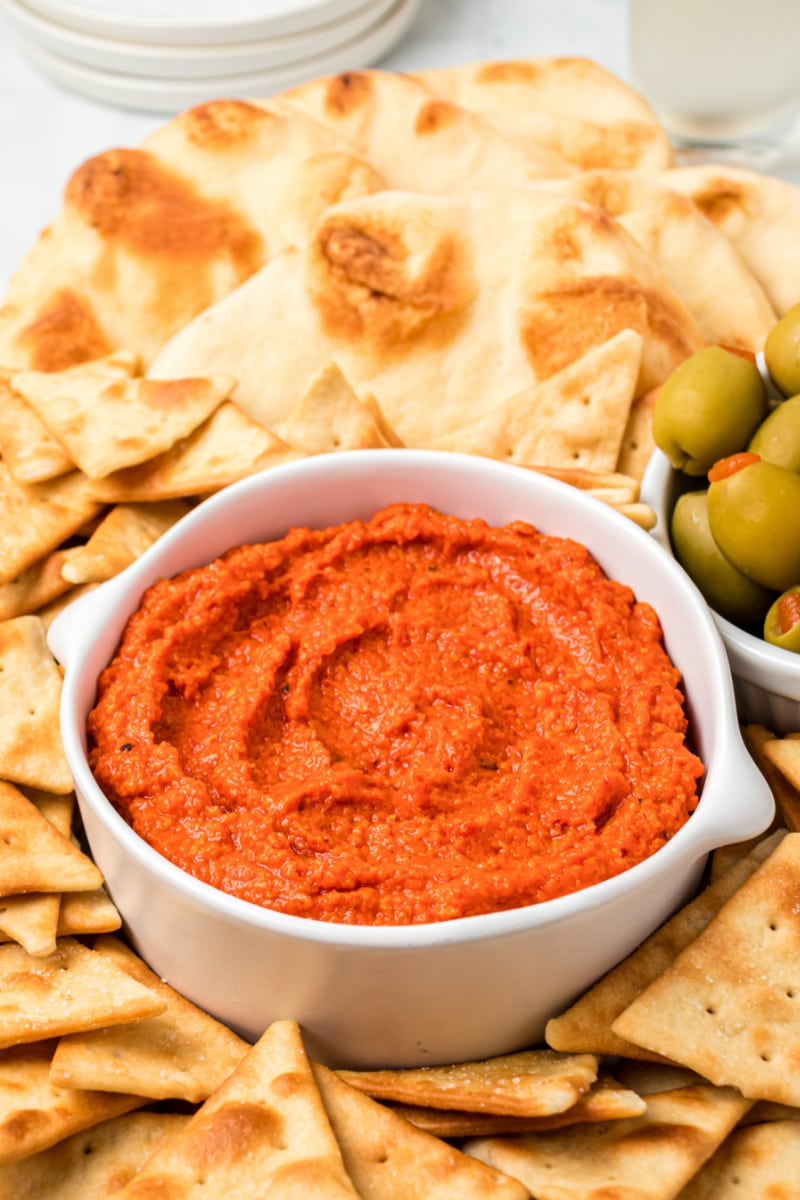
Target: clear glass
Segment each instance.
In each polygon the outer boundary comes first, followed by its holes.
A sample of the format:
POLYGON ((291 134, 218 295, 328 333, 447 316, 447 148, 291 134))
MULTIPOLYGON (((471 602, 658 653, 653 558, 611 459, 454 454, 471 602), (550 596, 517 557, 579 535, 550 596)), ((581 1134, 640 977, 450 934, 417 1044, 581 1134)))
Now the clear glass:
POLYGON ((800 0, 629 0, 629 56, 632 81, 656 110, 677 145, 690 149, 713 148, 757 165, 790 149, 800 134, 800 0))

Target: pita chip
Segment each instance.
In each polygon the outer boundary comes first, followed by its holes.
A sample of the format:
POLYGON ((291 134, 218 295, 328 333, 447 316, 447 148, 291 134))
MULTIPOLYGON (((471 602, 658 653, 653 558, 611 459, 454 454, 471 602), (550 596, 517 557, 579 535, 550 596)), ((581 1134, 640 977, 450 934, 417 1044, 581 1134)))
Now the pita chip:
POLYGON ((800 1120, 783 1120, 734 1130, 711 1158, 680 1193, 680 1200, 744 1200, 793 1200, 800 1177, 800 1120))
POLYGON ((744 1096, 800 1106, 800 1081, 795 1067, 800 1051, 800 1014, 796 1000, 800 994, 800 833, 787 833, 762 865, 737 890, 708 925, 614 1021, 613 1029, 618 1035, 689 1067, 717 1085, 737 1087, 744 1096))
POLYGON ((374 1098, 430 1107, 523 1116, 544 1116, 566 1110, 588 1091, 597 1078, 599 1060, 592 1053, 568 1055, 545 1049, 536 1049, 479 1061, 446 1066, 412 1069, 363 1071, 343 1070, 338 1073, 343 1080, 374 1098))
POLYGON ((81 891, 99 887, 104 879, 98 867, 20 791, 9 783, 0 780, 0 896, 12 896, 17 893, 81 891))
POLYGON ((55 550, 23 571, 16 579, 0 585, 0 621, 31 614, 62 596, 71 586, 61 571, 79 547, 55 550))
POLYGON ((91 485, 97 498, 111 502, 140 502, 176 499, 187 496, 209 494, 251 474, 302 456, 276 435, 261 426, 232 402, 226 402, 189 437, 179 442, 168 451, 139 466, 119 471, 91 485))
POLYGON ((673 1200, 721 1144, 751 1103, 734 1090, 699 1085, 649 1095, 644 1115, 613 1122, 599 1122, 550 1132, 467 1141, 464 1151, 522 1181, 538 1200, 602 1200, 615 1195, 630 1200, 673 1200))
POLYGON ((91 482, 80 472, 72 471, 53 480, 25 486, 15 480, 4 462, 0 462, 0 526, 3 530, 3 538, 0 544, 0 584, 9 582, 19 577, 21 573, 53 551, 82 530, 88 521, 98 514, 102 506, 91 493, 91 482))
POLYGON ((641 364, 642 337, 633 330, 623 330, 614 337, 596 347, 554 375, 494 407, 469 427, 457 429, 433 443, 434 448, 482 455, 523 466, 563 467, 596 472, 614 472, 618 461, 623 434, 634 397, 641 364))
POLYGON ((97 479, 155 457, 188 435, 205 421, 234 388, 236 382, 230 377, 166 379, 123 377, 110 382, 98 378, 90 364, 77 366, 61 372, 22 372, 12 376, 12 386, 35 410, 50 432, 65 449, 73 461, 88 478, 97 479))
MULTIPOLYGON (((45 957, 55 952, 61 904, 61 892, 50 890, 50 879, 47 873, 47 887, 41 893, 9 894, 0 900, 0 940, 14 940, 34 957, 45 957)), ((29 788, 29 799, 63 839, 71 852, 80 853, 69 839, 70 835, 73 807, 73 796, 55 796, 29 788)), ((7 796, 6 788, 12 793, 16 790, 7 784, 0 784, 0 807, 7 796)), ((10 845, 14 845, 14 839, 13 830, 10 845)))
POLYGON ((144 1019, 164 1011, 166 1002, 151 990, 140 984, 113 962, 71 938, 59 939, 56 952, 47 958, 34 958, 12 942, 0 946, 0 981, 5 999, 0 1014, 0 1048, 62 1036, 69 1033, 144 1019))
POLYGON ((59 443, 49 432, 34 409, 10 385, 10 372, 0 374, 0 453, 4 462, 16 480, 22 483, 31 483, 49 479, 74 469, 74 463, 59 443))
POLYGON ((268 1194, 272 1200, 299 1200, 312 1195, 317 1200, 356 1200, 358 1194, 346 1173, 342 1156, 327 1117, 295 1022, 286 1020, 272 1024, 232 1074, 167 1145, 151 1157, 136 1177, 115 1194, 116 1200, 143 1200, 162 1194, 176 1200, 207 1200, 235 1195, 238 1200, 260 1200, 268 1194))
POLYGON ((398 439, 385 434, 385 423, 376 418, 375 409, 377 403, 373 397, 371 406, 361 401, 336 364, 332 362, 317 373, 300 399, 275 430, 278 436, 297 450, 308 455, 351 449, 382 448, 397 445, 398 439))
POLYGON ((549 1045, 562 1051, 579 1052, 590 1047, 598 1053, 659 1060, 664 1057, 628 1040, 612 1027, 615 1020, 639 994, 673 962, 678 953, 703 931, 724 904, 766 859, 784 834, 778 833, 761 843, 657 930, 636 950, 602 978, 561 1015, 551 1018, 545 1029, 545 1037, 549 1045))
POLYGON ((788 789, 782 789, 783 803, 776 794, 776 800, 782 815, 791 829, 797 831, 800 827, 800 753, 800 739, 790 737, 770 739, 763 744, 763 753, 768 761, 781 775, 793 791, 793 803, 788 803, 788 789))
POLYGON ((75 549, 66 559, 62 567, 62 575, 67 586, 71 584, 99 583, 113 577, 141 556, 165 532, 190 510, 189 504, 179 500, 161 502, 117 505, 104 518, 84 545, 75 549))
POLYGON ((62 896, 58 922, 57 937, 81 936, 114 932, 121 927, 121 916, 103 887, 86 892, 67 893, 62 896))
POLYGON ((131 1096, 58 1089, 52 1085, 49 1072, 54 1045, 53 1041, 40 1041, 0 1051, 0 1165, 21 1160, 59 1142, 74 1133, 94 1126, 99 1122, 112 1118, 141 1106, 142 1099, 131 1096))
POLYGON ((250 1047, 230 1030, 196 1007, 153 973, 125 944, 113 937, 104 937, 94 943, 94 951, 109 960, 164 1001, 165 1011, 148 1019, 67 1035, 60 1039, 51 1064, 51 1078, 56 1086, 93 1090, 129 1092, 154 1099, 180 1099, 194 1103, 204 1100, 232 1073, 250 1047))
POLYGON ((0 1165, 0 1200, 72 1200, 103 1200, 132 1179, 145 1161, 186 1124, 190 1116, 181 1113, 141 1111, 125 1114, 99 1123, 65 1138, 54 1145, 17 1162, 0 1165))
POLYGON ((392 1106, 393 1111, 419 1128, 438 1137, 451 1138, 490 1136, 537 1132, 593 1121, 606 1121, 641 1115, 646 1109, 646 1103, 637 1092, 623 1085, 606 1073, 601 1073, 594 1085, 569 1108, 561 1113, 540 1117, 526 1117, 436 1109, 417 1106, 398 1104, 392 1106))
POLYGON ((428 1200, 481 1200, 494 1196, 499 1200, 528 1200, 528 1189, 516 1180, 463 1154, 457 1149, 411 1125, 400 1116, 344 1082, 335 1072, 314 1063, 312 1069, 331 1125, 341 1150, 347 1172, 363 1200, 406 1200, 410 1196, 423 1196, 428 1200))
POLYGON ((26 615, 0 623, 0 657, 4 666, 0 676, 0 778, 61 794, 72 792, 72 781, 60 738, 59 707, 62 684, 61 673, 47 646, 43 624, 36 615, 26 615))

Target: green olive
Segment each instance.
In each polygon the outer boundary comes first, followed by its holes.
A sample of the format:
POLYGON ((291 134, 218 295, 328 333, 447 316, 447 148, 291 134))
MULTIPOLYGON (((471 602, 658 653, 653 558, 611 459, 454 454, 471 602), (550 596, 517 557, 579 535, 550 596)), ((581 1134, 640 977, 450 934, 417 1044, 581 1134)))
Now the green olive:
POLYGON ((785 592, 775 600, 767 613, 764 624, 764 637, 767 642, 800 654, 800 584, 785 592))
POLYGON ((653 417, 653 438, 675 468, 691 475, 705 475, 714 462, 743 448, 767 413, 767 392, 758 368, 748 359, 717 346, 710 346, 686 359, 667 379, 657 395, 653 417))
POLYGON ((800 303, 792 306, 779 322, 774 326, 767 337, 764 347, 764 358, 770 377, 778 388, 784 395, 790 396, 800 393, 800 303))
POLYGON ((766 418, 758 428, 751 439, 748 449, 758 454, 767 461, 796 472, 800 472, 800 394, 780 403, 766 418))
POLYGON ((730 563, 724 556, 714 540, 709 527, 706 491, 693 491, 680 496, 673 509, 670 531, 675 556, 695 583, 712 609, 732 622, 748 625, 760 623, 774 596, 773 592, 750 579, 730 563))
POLYGON ((749 578, 772 590, 783 591, 800 582, 800 475, 774 464, 757 459, 711 483, 708 490, 708 519, 712 536, 725 557, 749 578))

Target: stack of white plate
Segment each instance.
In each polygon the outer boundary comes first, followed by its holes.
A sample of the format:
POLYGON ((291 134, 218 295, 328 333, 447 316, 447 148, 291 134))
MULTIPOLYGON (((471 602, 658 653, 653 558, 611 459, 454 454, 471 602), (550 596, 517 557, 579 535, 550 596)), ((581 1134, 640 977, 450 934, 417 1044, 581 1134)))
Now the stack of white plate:
POLYGON ((406 33, 422 0, 0 0, 28 55, 57 82, 90 97, 128 107, 163 112, 175 112, 213 97, 241 98, 270 95, 315 76, 366 67, 380 61, 406 33))

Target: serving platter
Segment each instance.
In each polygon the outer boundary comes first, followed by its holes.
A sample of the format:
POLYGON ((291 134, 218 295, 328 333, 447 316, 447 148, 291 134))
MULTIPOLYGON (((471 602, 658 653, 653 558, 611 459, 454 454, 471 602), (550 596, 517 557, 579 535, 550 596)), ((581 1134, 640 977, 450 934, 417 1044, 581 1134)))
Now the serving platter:
MULTIPOLYGON (((792 256, 771 253, 777 226, 783 245, 795 244, 797 189, 782 181, 725 167, 685 174, 642 101, 592 63, 541 61, 404 76, 355 70, 249 104, 219 99, 153 130, 142 146, 113 151, 77 168, 47 234, 22 262, 0 313, 3 582, 0 765, 3 794, 23 826, 42 838, 46 791, 60 801, 61 842, 70 845, 69 789, 56 714, 63 683, 45 633, 65 604, 124 570, 210 492, 299 457, 423 445, 505 461, 554 476, 650 531, 658 517, 641 484, 651 453, 652 395, 675 361, 731 329, 751 353, 791 288, 792 256), (114 405, 124 400, 150 430, 155 382, 192 379, 219 388, 218 407, 162 444, 165 422, 155 422, 136 462, 114 405), (705 312, 680 265, 713 257, 727 275, 705 312), (488 160, 496 187, 463 194, 488 160), (678 343, 652 333, 666 312, 678 343), (22 435, 15 443, 3 418, 14 411, 22 435), (113 202, 121 178, 129 189, 122 207, 113 202), (333 175, 314 174, 323 158, 333 175)), ((490 1185, 471 1163, 492 1169, 491 1194, 531 1195, 537 1154, 561 1153, 565 1179, 589 1146, 590 1178, 633 1179, 637 1143, 690 1127, 693 1155, 646 1163, 649 1192, 672 1199, 710 1168, 740 1172, 749 1141, 772 1146, 769 1169, 779 1185, 796 1178, 800 1103, 789 1072, 763 1064, 706 995, 696 1020, 714 1036, 694 1038, 685 1062, 701 1075, 645 1080, 642 1064, 674 1027, 672 1003, 685 982, 683 950, 696 956, 700 975, 713 976, 719 955, 739 964, 736 987, 719 986, 751 1013, 765 978, 771 990, 762 1015, 781 1055, 800 1044, 790 999, 800 960, 793 918, 800 805, 796 783, 763 752, 768 744, 791 757, 798 738, 747 725, 746 742, 779 804, 773 841, 715 851, 695 906, 645 943, 646 957, 623 962, 625 987, 652 987, 666 1035, 639 1014, 604 1011, 578 1046, 552 1032, 543 1051, 550 1085, 570 1074, 571 1100, 558 1111, 528 1110, 523 1162, 507 1156, 515 1103, 535 1075, 533 1060, 469 1064, 460 1097, 479 1084, 500 1095, 503 1146, 464 1143, 487 1125, 445 1126, 429 1091, 399 1127, 391 1117, 407 1194, 430 1185, 426 1154, 460 1169, 459 1196, 490 1185), (734 1047, 720 1068, 704 1058, 704 1044, 734 1047), (586 1079, 622 1060, 625 1080, 586 1079), (731 902, 732 922, 715 922, 719 905, 731 902), (422 1121, 435 1133, 434 1145, 415 1137, 422 1121), (769 931, 756 948, 746 938, 753 926, 769 931), (624 1052, 611 1038, 630 1034, 624 1052)), ((112 1098, 44 1141, 11 1139, 0 1115, 0 1184, 20 1189, 26 1164, 42 1169, 50 1147, 72 1157, 128 1108, 168 1108, 210 1130, 225 1105, 274 1104, 296 1149, 325 1097, 324 1146, 352 1175, 370 1155, 350 1122, 333 1118, 337 1084, 312 1068, 290 1013, 253 1049, 194 1010, 110 932, 120 927, 112 902, 89 879, 92 902, 79 918, 67 887, 44 895, 57 918, 35 944, 28 927, 0 950, 27 1020, 23 976, 61 1006, 46 1035, 62 1038, 62 1055, 85 1033, 123 1050, 127 1076, 84 1076, 80 1089, 112 1098), (83 980, 98 970, 94 996, 124 995, 136 1052, 103 1010, 81 1031, 58 983, 83 980), (303 1080, 303 1101, 296 1109, 271 1086, 289 1070, 303 1080), (206 1055, 213 1067, 189 1095, 175 1080, 206 1055), (152 1049, 152 1020, 173 1039, 174 1054, 152 1049)), ((78 1064, 53 1065, 52 1045, 20 1038, 18 1024, 7 1040, 29 1108, 32 1085, 67 1084, 78 1064)), ((92 37, 123 36, 106 6, 38 0, 28 7, 92 37)), ((277 4, 260 8, 261 36, 294 37, 326 8, 277 4)), ((235 1189, 253 1175, 253 1161, 216 1163, 217 1183, 235 1189)), ((257 14, 236 4, 225 11, 231 44, 244 40, 257 14)), ((137 10, 145 36, 163 44, 157 6, 137 10)), ((384 1129, 388 1108, 359 1108, 362 1129, 384 1129)), ((267 1139, 256 1139, 258 1169, 266 1179, 274 1165, 267 1139)), ((364 1094, 379 1084, 356 1071, 341 1081, 364 1094)), ((188 1134, 180 1132, 169 1171, 186 1162, 188 1134)), ((336 6, 336 20, 350 20, 364 5, 336 6)), ((149 1156, 140 1146, 129 1161, 132 1176, 149 1156)), ((413 1080, 399 1071, 394 1102, 413 1080)), ((50 879, 63 879, 62 843, 50 879)), ((41 900, 30 881, 16 898, 41 900)), ((579 1018, 567 1008, 561 1034, 579 1018)))

